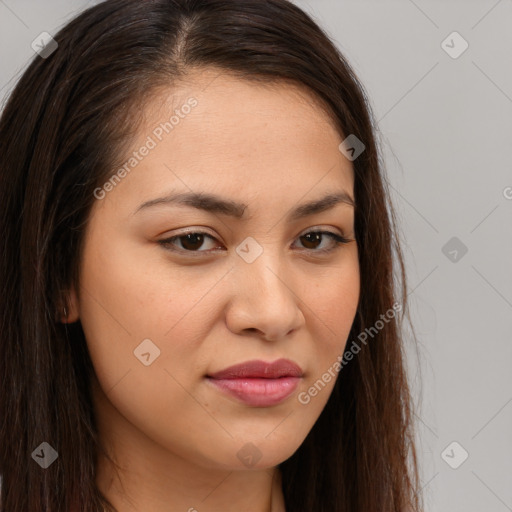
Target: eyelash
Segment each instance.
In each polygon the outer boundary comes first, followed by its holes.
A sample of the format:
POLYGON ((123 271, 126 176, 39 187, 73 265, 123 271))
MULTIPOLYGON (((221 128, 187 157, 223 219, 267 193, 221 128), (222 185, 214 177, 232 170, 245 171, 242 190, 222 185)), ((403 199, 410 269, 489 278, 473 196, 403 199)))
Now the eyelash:
MULTIPOLYGON (((339 249, 341 245, 349 243, 351 240, 330 231, 318 230, 319 231, 312 230, 301 235, 297 238, 303 237, 309 234, 316 234, 327 235, 333 241, 334 245, 327 249, 321 249, 317 250, 313 249, 303 249, 306 251, 311 251, 315 253, 327 254, 339 249)), ((183 254, 186 253, 194 255, 196 253, 207 253, 211 251, 191 251, 189 250, 172 248, 173 242, 179 239, 191 234, 195 235, 200 234, 215 240, 215 237, 204 231, 190 231, 163 240, 159 240, 158 243, 163 246, 167 250, 183 254)))

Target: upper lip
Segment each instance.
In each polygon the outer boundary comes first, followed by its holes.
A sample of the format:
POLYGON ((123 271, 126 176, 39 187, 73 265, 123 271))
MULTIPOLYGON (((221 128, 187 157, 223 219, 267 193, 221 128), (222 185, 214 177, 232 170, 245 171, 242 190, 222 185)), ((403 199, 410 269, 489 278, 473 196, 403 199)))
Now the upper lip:
POLYGON ((229 367, 218 372, 208 375, 208 377, 216 379, 256 378, 267 378, 271 379, 283 377, 301 377, 303 373, 301 367, 292 361, 287 359, 280 359, 270 363, 259 360, 248 361, 235 365, 229 367))

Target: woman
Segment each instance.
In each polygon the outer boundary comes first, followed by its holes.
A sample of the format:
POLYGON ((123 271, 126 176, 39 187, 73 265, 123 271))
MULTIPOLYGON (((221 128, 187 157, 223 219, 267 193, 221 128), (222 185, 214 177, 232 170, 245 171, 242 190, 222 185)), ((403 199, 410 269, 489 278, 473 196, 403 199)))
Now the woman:
POLYGON ((0 221, 4 244, 0 268, 2 365, 0 462, 2 511, 112 510, 297 512, 302 511, 420 511, 411 401, 402 354, 399 311, 407 311, 394 286, 392 250, 396 250, 404 299, 407 295, 404 268, 366 96, 348 63, 322 31, 304 12, 286 0, 109 0, 83 12, 44 45, 11 94, 0 121, 0 221))

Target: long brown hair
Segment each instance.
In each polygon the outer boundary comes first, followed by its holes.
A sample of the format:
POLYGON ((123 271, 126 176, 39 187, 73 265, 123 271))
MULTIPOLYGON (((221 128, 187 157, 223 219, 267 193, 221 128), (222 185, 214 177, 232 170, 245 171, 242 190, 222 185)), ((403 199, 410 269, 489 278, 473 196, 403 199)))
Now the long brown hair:
POLYGON ((340 372, 333 391, 319 419, 297 451, 280 465, 287 512, 416 512, 422 509, 413 428, 413 405, 405 369, 402 324, 407 314, 407 285, 396 224, 376 137, 377 130, 365 91, 342 54, 308 15, 287 0, 108 0, 84 11, 54 36, 59 46, 49 55, 35 56, 8 99, 0 120, 0 230, 2 242, 0 265, 0 339, 2 355, 0 362, 0 473, 3 479, 0 503, 1 512, 44 512, 113 509, 95 485, 95 468, 99 444, 89 386, 93 370, 81 324, 59 324, 58 315, 66 301, 64 291, 77 286, 84 229, 95 197, 93 191, 110 177, 137 130, 140 111, 156 87, 171 87, 192 68, 213 67, 235 73, 241 78, 269 82, 288 80, 307 88, 321 100, 345 137, 353 133, 366 147, 354 162, 355 228, 361 275, 360 300, 346 349, 400 300, 403 314, 387 322, 340 372), (58 452, 58 460, 43 471, 30 455, 45 440, 58 452))

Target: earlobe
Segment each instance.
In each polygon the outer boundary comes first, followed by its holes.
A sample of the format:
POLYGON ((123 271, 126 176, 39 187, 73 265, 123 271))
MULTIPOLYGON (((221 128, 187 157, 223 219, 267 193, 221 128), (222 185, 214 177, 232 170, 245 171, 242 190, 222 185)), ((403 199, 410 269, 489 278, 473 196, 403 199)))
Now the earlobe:
POLYGON ((70 290, 65 292, 64 295, 62 304, 59 310, 58 316, 60 319, 60 323, 73 323, 79 320, 79 316, 78 299, 75 292, 74 287, 70 290))

